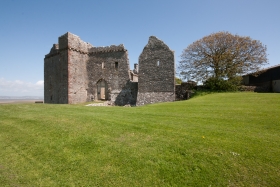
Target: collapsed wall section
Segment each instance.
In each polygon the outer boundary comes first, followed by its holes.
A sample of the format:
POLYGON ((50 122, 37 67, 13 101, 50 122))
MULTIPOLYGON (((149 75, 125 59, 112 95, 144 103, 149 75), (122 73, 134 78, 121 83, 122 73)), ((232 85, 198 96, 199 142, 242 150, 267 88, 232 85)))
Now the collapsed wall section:
POLYGON ((174 52, 162 41, 158 39, 154 36, 150 36, 148 44, 144 48, 139 58, 138 88, 137 105, 142 105, 150 103, 162 102, 173 101, 175 100, 175 83, 174 76, 175 78, 175 73, 174 52))

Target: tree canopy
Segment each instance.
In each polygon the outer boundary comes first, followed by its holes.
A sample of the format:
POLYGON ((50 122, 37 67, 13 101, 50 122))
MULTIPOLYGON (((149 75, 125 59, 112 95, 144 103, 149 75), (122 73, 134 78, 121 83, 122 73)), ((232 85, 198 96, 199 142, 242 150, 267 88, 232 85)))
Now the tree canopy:
POLYGON ((210 78, 227 80, 229 79, 233 79, 238 76, 259 71, 262 66, 268 63, 266 51, 266 46, 261 43, 260 41, 251 39, 250 37, 244 37, 232 34, 228 32, 217 32, 204 37, 188 46, 183 52, 181 56, 181 60, 178 67, 180 75, 185 79, 200 81, 204 82, 210 78))
POLYGON ((177 84, 181 84, 182 82, 182 80, 180 78, 176 77, 175 78, 175 83, 177 84))

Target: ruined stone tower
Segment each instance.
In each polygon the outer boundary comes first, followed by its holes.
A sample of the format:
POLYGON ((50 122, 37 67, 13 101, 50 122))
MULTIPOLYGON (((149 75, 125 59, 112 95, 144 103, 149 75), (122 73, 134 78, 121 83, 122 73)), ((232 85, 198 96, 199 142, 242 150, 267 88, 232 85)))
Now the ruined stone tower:
POLYGON ((58 44, 54 44, 49 54, 46 55, 44 61, 44 78, 45 82, 44 87, 44 97, 45 103, 79 103, 94 100, 110 100, 119 105, 123 105, 132 102, 128 100, 131 92, 127 95, 126 99, 122 98, 117 98, 121 92, 126 92, 121 89, 126 86, 130 79, 129 70, 129 63, 127 51, 123 45, 115 46, 114 45, 106 47, 93 47, 91 44, 84 42, 77 36, 68 32, 60 37, 58 44))
POLYGON ((49 54, 45 55, 44 64, 44 102, 49 103, 72 104, 85 102, 95 100, 105 100, 114 105, 136 105, 140 105, 158 102, 171 101, 175 101, 174 88, 174 55, 168 46, 154 36, 150 37, 149 41, 139 58, 139 68, 136 63, 133 71, 129 70, 129 64, 128 53, 122 44, 117 46, 113 45, 105 47, 95 47, 90 44, 83 41, 77 36, 69 32, 59 37, 58 44, 54 44, 49 54))

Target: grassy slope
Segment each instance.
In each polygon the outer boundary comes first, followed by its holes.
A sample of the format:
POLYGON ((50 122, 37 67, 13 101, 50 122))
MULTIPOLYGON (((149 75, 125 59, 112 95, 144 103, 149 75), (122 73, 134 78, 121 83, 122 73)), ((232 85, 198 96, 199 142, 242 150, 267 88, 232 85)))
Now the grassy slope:
POLYGON ((4 186, 210 186, 278 186, 280 181, 280 94, 234 93, 222 93, 208 95, 181 102, 163 103, 130 108, 122 107, 87 107, 80 105, 18 104, 0 105, 0 183, 4 186))

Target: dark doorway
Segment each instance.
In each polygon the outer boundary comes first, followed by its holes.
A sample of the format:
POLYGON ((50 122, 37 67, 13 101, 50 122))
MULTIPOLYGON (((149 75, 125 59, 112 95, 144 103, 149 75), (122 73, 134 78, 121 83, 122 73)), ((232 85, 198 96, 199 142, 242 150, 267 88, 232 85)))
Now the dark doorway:
POLYGON ((97 84, 97 96, 98 100, 108 100, 108 86, 107 82, 103 79, 102 79, 98 81, 97 84))

